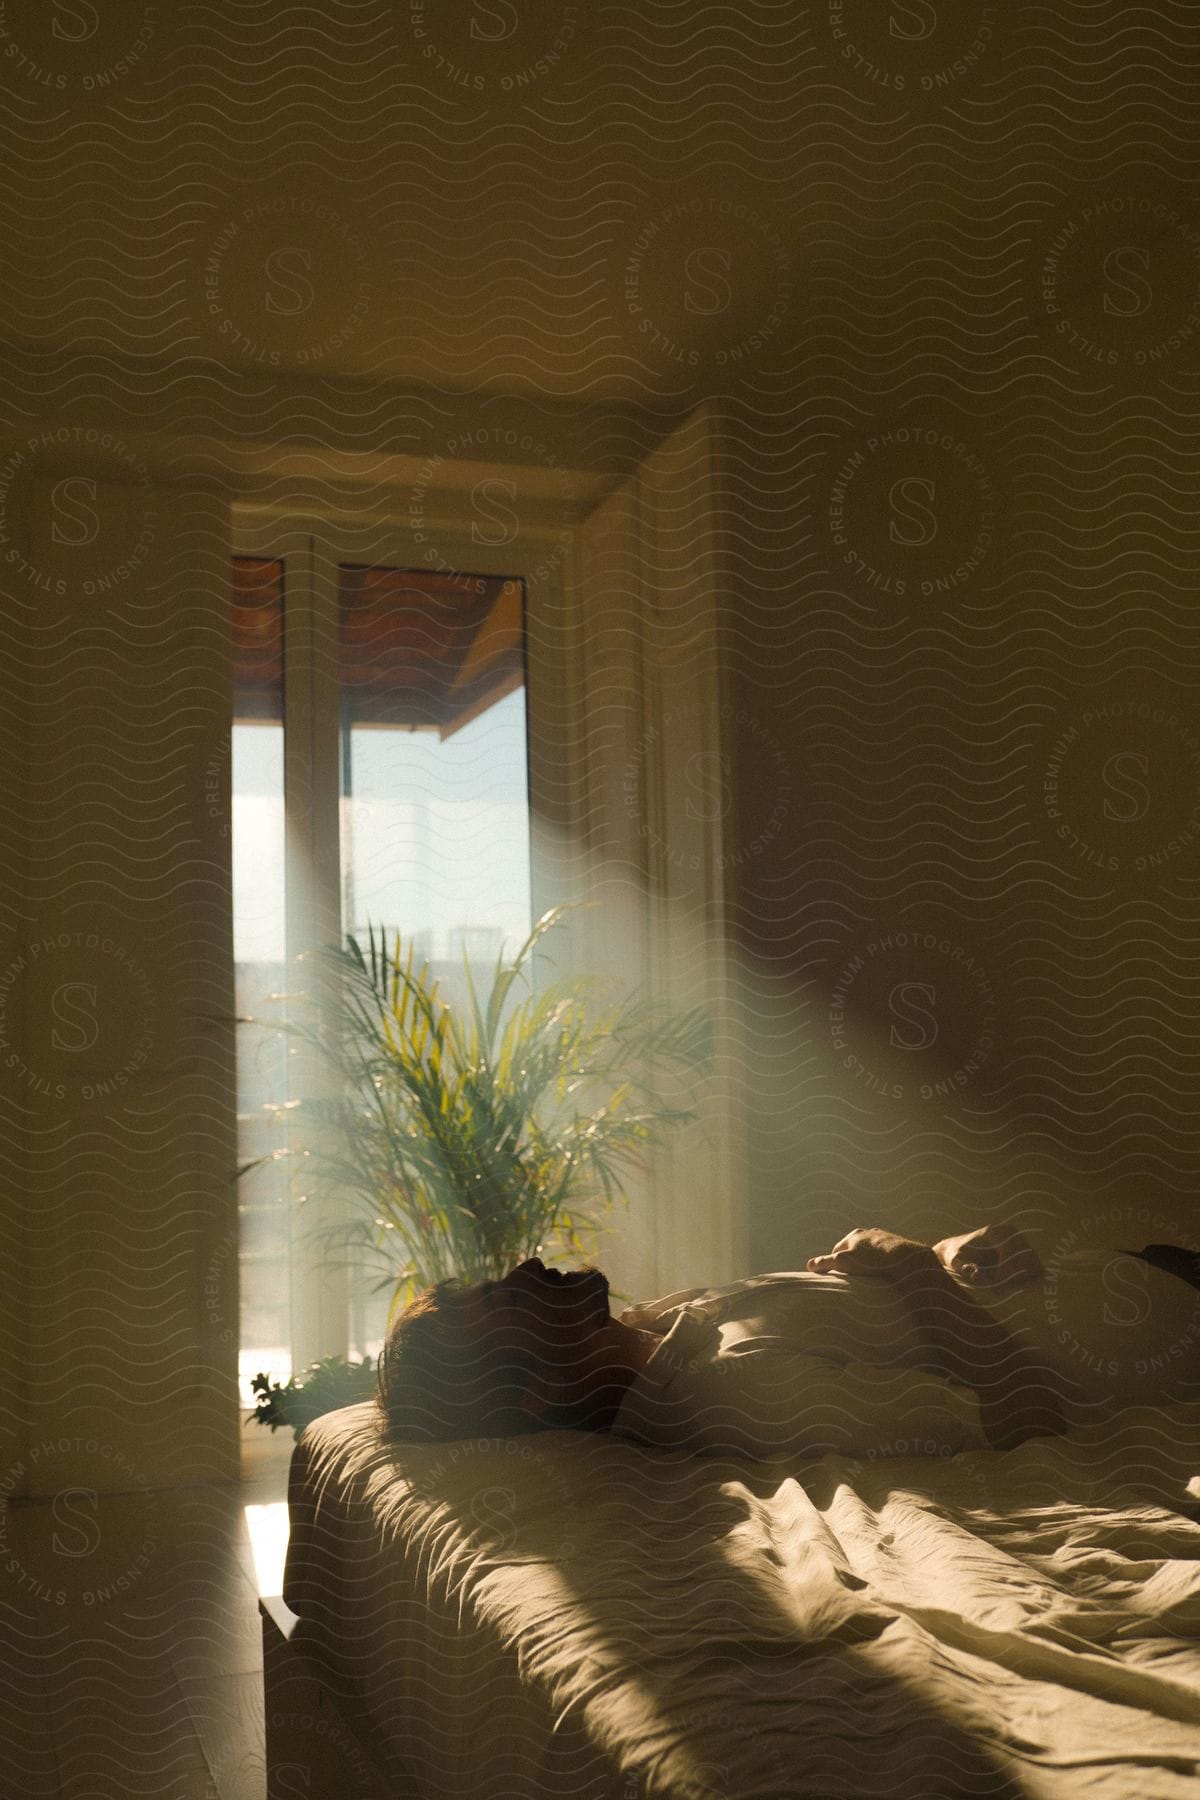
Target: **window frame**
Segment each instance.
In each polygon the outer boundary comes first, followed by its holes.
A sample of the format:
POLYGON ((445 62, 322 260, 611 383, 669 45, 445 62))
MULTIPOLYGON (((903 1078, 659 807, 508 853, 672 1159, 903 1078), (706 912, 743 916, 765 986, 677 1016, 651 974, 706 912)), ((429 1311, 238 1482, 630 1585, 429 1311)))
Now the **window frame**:
MULTIPOLYGON (((316 507, 282 509, 248 499, 233 504, 230 555, 281 558, 284 564, 284 670, 283 693, 286 948, 288 968, 321 945, 342 941, 341 807, 342 743, 337 668, 339 563, 361 563, 405 569, 428 568, 404 525, 401 494, 392 513, 316 507)), ((553 786, 562 783, 563 757, 551 754, 547 731, 529 729, 541 695, 565 691, 569 659, 564 608, 568 559, 551 554, 562 539, 562 519, 523 519, 511 541, 500 545, 483 542, 466 514, 466 494, 448 496, 434 520, 440 556, 463 573, 520 579, 524 586, 524 615, 531 910, 534 921, 557 900, 571 897, 559 835, 553 827, 553 786)), ((293 1369, 300 1370, 322 1357, 349 1353, 350 1278, 346 1269, 324 1263, 308 1232, 299 1228, 299 1168, 289 1161, 289 1272, 293 1369)), ((329 1075, 298 1045, 290 1056, 289 1100, 320 1093, 329 1075)), ((305 987, 311 992, 317 964, 309 957, 305 987)), ((326 1220, 334 1224, 333 1201, 326 1202, 326 1220)))

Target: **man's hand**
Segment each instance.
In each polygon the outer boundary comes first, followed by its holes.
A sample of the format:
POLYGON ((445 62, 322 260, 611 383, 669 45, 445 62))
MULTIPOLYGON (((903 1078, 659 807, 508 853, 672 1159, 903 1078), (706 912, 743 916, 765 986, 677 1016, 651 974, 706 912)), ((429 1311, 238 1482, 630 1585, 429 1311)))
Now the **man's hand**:
POLYGON ((810 1272, 885 1277, 898 1288, 934 1367, 941 1373, 974 1389, 979 1399, 981 1424, 990 1445, 1007 1451, 1032 1436, 1056 1433, 1064 1429, 1061 1407, 1049 1384, 1048 1373, 1002 1325, 972 1299, 934 1248, 880 1229, 849 1232, 828 1255, 809 1259, 810 1272))
POLYGON ((1009 1288, 1025 1285, 1040 1278, 1045 1272, 1043 1264, 1032 1246, 1022 1233, 1010 1227, 990 1225, 975 1231, 943 1239, 933 1246, 934 1252, 948 1273, 973 1286, 993 1288, 1009 1288))
POLYGON ((853 1276, 882 1276, 894 1281, 904 1282, 942 1268, 931 1246, 898 1235, 880 1228, 859 1228, 850 1232, 837 1243, 829 1254, 810 1258, 807 1264, 809 1272, 820 1274, 838 1273, 853 1276))

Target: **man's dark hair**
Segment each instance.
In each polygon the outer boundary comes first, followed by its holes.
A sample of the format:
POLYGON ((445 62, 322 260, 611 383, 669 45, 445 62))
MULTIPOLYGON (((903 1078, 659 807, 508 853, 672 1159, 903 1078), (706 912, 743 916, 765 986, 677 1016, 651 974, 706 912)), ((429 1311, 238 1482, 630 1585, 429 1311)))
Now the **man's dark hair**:
POLYGON ((450 1279, 425 1290, 411 1302, 392 1325, 379 1364, 379 1400, 393 1438, 412 1441, 457 1439, 483 1435, 515 1435, 539 1429, 537 1420, 519 1405, 530 1375, 529 1365, 479 1324, 475 1304, 476 1288, 450 1279))

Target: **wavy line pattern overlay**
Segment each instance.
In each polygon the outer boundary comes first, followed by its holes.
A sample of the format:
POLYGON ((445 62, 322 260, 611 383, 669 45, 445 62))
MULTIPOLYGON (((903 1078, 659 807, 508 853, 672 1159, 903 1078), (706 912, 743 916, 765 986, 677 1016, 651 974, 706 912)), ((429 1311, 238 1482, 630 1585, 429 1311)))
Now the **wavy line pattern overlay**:
MULTIPOLYGON (((678 911, 657 972, 679 983, 719 945, 732 965, 712 1108, 739 1143, 739 1269, 794 1268, 860 1223, 930 1237, 999 1219, 1053 1244, 1197 1246, 1200 1161, 1200 626, 1195 615, 1200 454, 1200 16, 1186 0, 811 0, 600 0, 180 0, 0 0, 1 189, 0 366, 0 835, 0 1293, 0 1711, 15 1722, 0 1789, 15 1796, 252 1795, 263 1777, 221 1749, 262 1722, 222 1719, 216 1675, 254 1655, 225 1615, 227 1483, 236 1475, 236 1209, 228 795, 230 508, 340 509, 435 566, 448 503, 499 470, 483 530, 535 529, 543 561, 529 588, 530 760, 564 886, 603 900, 614 965, 652 881, 678 911), (651 826, 650 767, 714 692, 720 741, 673 770, 679 801, 651 826), (177 1758, 175 1726, 211 1699, 215 1745, 202 1769, 177 1758), (719 905, 694 862, 693 827, 721 829, 719 905), (633 677, 640 633, 669 675, 643 691, 633 677), (693 632, 698 592, 716 594, 714 631, 693 632)), ((719 1250, 682 1210, 705 1161, 693 1142, 669 1220, 640 1211, 627 1233, 667 1291, 719 1250)), ((697 1764, 691 1793, 741 1795, 734 1749, 697 1764)), ((810 1793, 758 1743, 758 1794, 810 1793)), ((948 1741, 944 1792, 974 1792, 948 1741)), ((860 1795, 850 1735, 841 1792, 860 1795)))

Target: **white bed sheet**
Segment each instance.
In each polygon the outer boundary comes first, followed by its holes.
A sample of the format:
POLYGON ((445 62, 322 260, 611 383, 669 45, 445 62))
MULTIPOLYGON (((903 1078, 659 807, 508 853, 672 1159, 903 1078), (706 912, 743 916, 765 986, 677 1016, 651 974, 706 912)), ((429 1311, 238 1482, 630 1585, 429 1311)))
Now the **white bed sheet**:
POLYGON ((285 1595, 309 1635, 351 1679, 432 1800, 509 1800, 553 1794, 580 1800, 712 1800, 948 1800, 961 1794, 997 1800, 1178 1800, 1195 1795, 1200 1746, 1200 1407, 1129 1410, 1111 1428, 1030 1443, 1011 1453, 825 1459, 816 1465, 732 1464, 572 1433, 431 1447, 385 1445, 369 1405, 326 1416, 307 1431, 293 1464, 292 1535, 285 1595))

